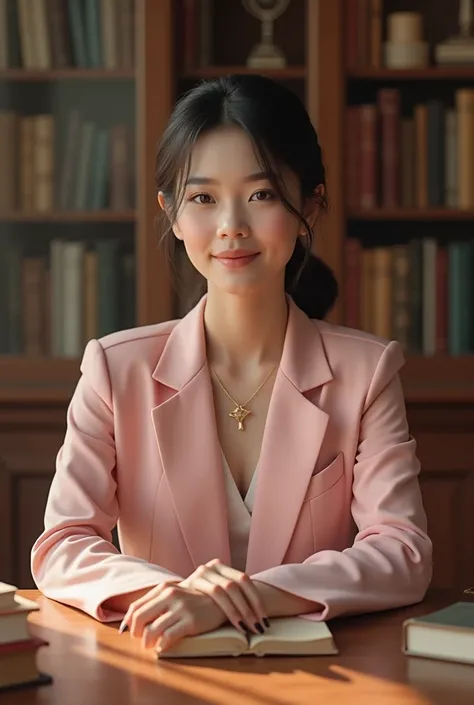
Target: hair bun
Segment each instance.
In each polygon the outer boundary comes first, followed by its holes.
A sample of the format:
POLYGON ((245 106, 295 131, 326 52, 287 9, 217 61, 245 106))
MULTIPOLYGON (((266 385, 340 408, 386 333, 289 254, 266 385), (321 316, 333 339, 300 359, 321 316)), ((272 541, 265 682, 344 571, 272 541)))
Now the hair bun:
POLYGON ((337 298, 338 294, 338 285, 333 272, 327 264, 317 256, 310 253, 302 270, 294 290, 290 292, 292 298, 298 307, 302 309, 310 318, 319 319, 324 319, 331 309, 337 298))

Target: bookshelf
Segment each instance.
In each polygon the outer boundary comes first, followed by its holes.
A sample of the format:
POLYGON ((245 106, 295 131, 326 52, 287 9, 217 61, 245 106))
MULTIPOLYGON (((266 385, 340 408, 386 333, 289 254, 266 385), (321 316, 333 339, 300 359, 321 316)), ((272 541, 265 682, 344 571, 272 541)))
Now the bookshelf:
MULTIPOLYGON (((321 223, 318 249, 335 271, 342 290, 340 300, 329 317, 333 322, 347 324, 352 272, 347 256, 349 241, 356 240, 366 248, 383 248, 407 244, 411 239, 434 240, 444 251, 453 243, 473 239, 474 205, 462 208, 449 206, 444 202, 420 205, 416 200, 409 206, 402 201, 389 205, 377 198, 370 208, 352 202, 348 190, 348 170, 350 158, 347 122, 352 107, 364 104, 377 105, 377 92, 386 88, 399 90, 402 118, 413 117, 414 105, 436 100, 453 109, 457 90, 473 87, 474 67, 438 67, 433 61, 434 45, 457 33, 458 2, 448 3, 438 0, 384 0, 380 3, 366 0, 321 0, 314 5, 319 31, 309 59, 319 66, 315 113, 327 169, 330 209, 321 223), (417 69, 391 69, 382 64, 351 66, 348 61, 348 37, 347 24, 350 6, 360 9, 382 8, 382 21, 375 34, 385 40, 387 15, 399 10, 420 12, 424 19, 424 32, 430 46, 429 66, 417 69)), ((474 449, 474 354, 450 354, 444 341, 443 351, 429 355, 407 349, 407 362, 401 374, 411 432, 417 441, 422 470, 420 478, 430 535, 434 545, 434 586, 444 588, 458 586, 461 590, 474 576, 474 552, 466 544, 466 537, 474 537, 474 471, 472 460, 474 449)), ((376 171, 376 186, 380 186, 380 172, 376 171)), ((381 146, 376 138, 375 150, 381 146)))
MULTIPOLYGON (((133 70, 67 66, 45 70, 0 67, 0 90, 7 85, 11 101, 27 107, 35 100, 50 106, 54 94, 93 96, 99 106, 103 95, 115 95, 116 115, 131 102, 135 142, 135 201, 125 209, 102 208, 92 211, 55 208, 43 213, 18 212, 10 208, 0 214, 0 234, 7 230, 26 233, 34 248, 52 240, 62 228, 93 243, 95 238, 120 236, 133 247, 135 258, 135 316, 138 326, 163 321, 181 313, 152 227, 157 211, 153 180, 156 143, 165 126, 175 99, 202 78, 218 77, 229 72, 250 72, 245 60, 260 35, 259 23, 245 11, 239 0, 135 0, 135 58, 133 70)), ((451 101, 455 89, 473 83, 474 69, 428 67, 418 71, 347 67, 345 52, 346 0, 292 0, 285 14, 275 24, 275 39, 289 61, 286 68, 266 73, 292 88, 304 101, 318 130, 326 165, 330 209, 317 227, 315 249, 333 269, 341 287, 341 294, 328 319, 335 323, 346 323, 347 276, 345 258, 347 240, 353 238, 373 247, 413 237, 435 237, 445 244, 471 233, 474 208, 377 206, 368 210, 349 205, 346 184, 347 160, 346 123, 349 106, 374 99, 379 88, 400 88, 407 106, 434 96, 451 101)), ((465 535, 474 536, 474 476, 471 459, 474 455, 474 355, 409 354, 402 374, 411 430, 417 441, 423 469, 422 488, 435 548, 435 586, 459 589, 474 583, 474 555, 465 535)), ((78 360, 52 356, 0 355, 0 569, 3 579, 26 588, 32 586, 29 570, 29 549, 42 528, 44 507, 54 469, 54 458, 63 439, 66 407, 79 374, 78 360)), ((402 4, 427 15, 427 34, 431 44, 456 31, 456 12, 440 0, 411 0, 402 4)), ((385 0, 384 15, 403 6, 395 0, 385 0)), ((10 105, 2 97, 1 110, 10 105)))
MULTIPOLYGON (((21 16, 21 4, 15 0, 0 7, 10 13, 0 18, 0 34, 7 32, 4 52, 0 51, 0 116, 14 114, 15 148, 6 152, 11 162, 2 165, 2 196, 0 200, 0 247, 21 246, 21 260, 17 274, 16 291, 25 286, 24 259, 42 259, 46 273, 46 279, 36 282, 36 298, 39 292, 43 301, 42 325, 52 316, 54 293, 45 290, 51 283, 52 260, 51 243, 55 240, 84 243, 84 250, 93 250, 97 241, 117 241, 120 251, 131 259, 128 266, 128 291, 135 304, 126 321, 117 320, 111 329, 167 319, 173 316, 173 297, 153 231, 153 223, 156 207, 153 185, 153 162, 156 142, 167 118, 172 103, 170 31, 173 3, 127 0, 117 3, 101 2, 82 4, 82 25, 73 24, 68 3, 37 3, 37 23, 21 16), (61 202, 61 182, 64 178, 66 148, 70 141, 67 126, 73 111, 105 130, 111 130, 114 124, 123 124, 129 129, 125 140, 116 146, 116 161, 122 155, 122 178, 128 182, 117 187, 123 192, 113 197, 114 157, 110 137, 101 180, 102 200, 94 204, 74 202, 74 192, 61 202), (36 116, 48 116, 52 123, 48 183, 42 185, 48 194, 41 204, 26 202, 23 192, 21 157, 22 123, 36 116), (7 180, 15 181, 14 188, 3 187, 7 180), (162 75, 158 91, 156 77, 162 75), (46 7, 54 10, 48 16, 46 7)), ((34 333, 40 335, 39 325, 27 332, 26 293, 21 291, 21 312, 16 305, 16 333, 24 345, 0 346, 0 399, 2 403, 68 401, 79 375, 79 363, 87 330, 76 343, 76 354, 52 351, 52 332, 45 329, 41 346, 26 345, 25 340, 34 333)), ((9 138, 4 129, 0 144, 3 158, 9 138)), ((80 159, 77 155, 69 170, 77 171, 80 159)), ((73 314, 84 316, 84 300, 73 314)), ((86 169, 90 196, 92 167, 86 169)), ((34 297, 34 283, 30 281, 29 297, 34 297)), ((2 128, 11 119, 3 116, 2 128)), ((95 309, 91 318, 99 318, 95 309)))
MULTIPOLYGON (((342 288, 342 295, 331 316, 332 321, 379 333, 364 324, 362 312, 354 321, 354 305, 348 310, 355 291, 353 270, 363 266, 360 260, 355 264, 347 250, 349 241, 356 241, 363 251, 384 248, 407 247, 409 242, 432 240, 438 250, 444 251, 445 263, 458 242, 471 240, 474 205, 447 203, 444 182, 437 199, 425 191, 423 199, 416 191, 408 203, 402 191, 404 187, 401 123, 411 118, 414 123, 416 106, 437 102, 442 108, 444 122, 448 110, 456 110, 456 95, 460 90, 473 88, 474 70, 473 66, 437 66, 433 58, 435 45, 457 32, 457 3, 428 2, 418 0, 402 3, 392 0, 377 2, 358 0, 337 0, 333 3, 317 2, 321 32, 317 42, 321 67, 318 100, 318 126, 328 169, 328 187, 331 209, 323 225, 321 251, 335 270, 342 288), (424 37, 430 43, 429 64, 423 68, 399 69, 385 67, 380 51, 378 60, 370 62, 370 50, 359 63, 350 58, 350 35, 359 32, 358 42, 373 42, 370 8, 382 11, 376 35, 382 47, 387 38, 388 15, 401 10, 417 12, 423 16, 424 37), (373 130, 371 187, 374 191, 362 206, 353 192, 354 181, 366 179, 360 151, 352 148, 357 128, 349 127, 355 111, 362 106, 372 107, 373 130), (380 95, 385 92, 398 97, 398 123, 390 123, 388 129, 399 131, 396 140, 384 155, 380 95), (390 150, 400 152, 396 171, 387 177, 383 172, 383 159, 391 160, 390 150), (365 9, 367 26, 361 30, 357 23, 365 9), (392 180, 389 186, 395 193, 383 193, 383 182, 392 180), (348 174, 352 165, 354 175, 352 185, 348 174)), ((433 302, 428 302, 427 292, 418 314, 421 324, 430 320, 435 340, 406 344, 407 364, 403 372, 405 392, 410 403, 424 403, 427 398, 440 404, 474 400, 474 386, 468 382, 474 369, 474 338, 458 346, 451 342, 453 303, 449 311, 454 272, 442 293, 438 292, 440 274, 426 273, 423 261, 421 276, 425 283, 431 277, 433 302), (459 375, 461 368, 466 379, 465 385, 459 375)), ((416 173, 422 155, 414 150, 413 162, 413 189, 418 189, 416 173)), ((446 178, 448 148, 445 142, 441 146, 444 173, 435 178, 446 178)), ((470 296, 467 290, 459 299, 470 307, 470 296)), ((458 191, 462 188, 463 178, 457 165, 458 191)), ((400 337, 393 331, 386 328, 385 337, 400 337)), ((410 315, 410 300, 401 316, 410 315)), ((373 289, 370 297, 375 300, 380 292, 373 289)), ((431 168, 429 164, 425 169, 425 183, 431 168)), ((384 318, 397 315, 391 310, 384 318)), ((426 144, 425 153, 434 151, 426 144)), ((362 275, 359 268, 359 289, 362 275)), ((361 140, 367 139, 367 130, 361 140)))

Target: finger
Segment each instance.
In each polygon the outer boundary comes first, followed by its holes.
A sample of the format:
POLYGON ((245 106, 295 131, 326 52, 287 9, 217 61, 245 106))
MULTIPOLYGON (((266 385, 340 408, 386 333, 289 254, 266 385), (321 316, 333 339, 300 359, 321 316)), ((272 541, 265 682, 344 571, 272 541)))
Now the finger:
POLYGON ((144 595, 130 604, 129 607, 124 616, 121 624, 121 628, 126 626, 129 627, 132 615, 140 608, 159 595, 163 588, 163 583, 151 589, 144 595))
POLYGON ((178 590, 173 587, 168 587, 162 593, 139 608, 132 614, 129 625, 132 636, 137 637, 142 637, 144 628, 162 614, 171 608, 178 595, 178 590))
POLYGON ((180 619, 179 613, 168 610, 152 622, 146 625, 143 632, 142 641, 142 646, 145 648, 150 648, 156 646, 159 639, 163 636, 167 629, 180 619))
POLYGON ((210 584, 209 594, 214 598, 214 594, 220 595, 222 590, 225 595, 229 598, 240 616, 239 620, 242 620, 250 631, 254 633, 262 633, 263 625, 259 628, 255 625, 259 623, 259 617, 255 614, 251 605, 237 583, 230 579, 223 576, 214 570, 210 570, 204 577, 210 584))
POLYGON ((241 632, 245 634, 246 630, 242 625, 243 617, 233 601, 223 588, 219 585, 214 584, 203 578, 196 578, 193 582, 193 588, 211 597, 214 601, 221 609, 233 626, 241 632))
POLYGON ((245 596, 248 603, 250 604, 258 622, 263 623, 268 627, 268 621, 267 612, 265 605, 257 588, 249 576, 245 573, 232 568, 221 563, 216 566, 217 571, 223 576, 235 582, 245 596))
POLYGON ((188 619, 180 618, 173 625, 166 629, 166 631, 160 638, 156 649, 157 653, 161 653, 161 652, 171 648, 173 646, 186 636, 194 634, 193 623, 188 619))

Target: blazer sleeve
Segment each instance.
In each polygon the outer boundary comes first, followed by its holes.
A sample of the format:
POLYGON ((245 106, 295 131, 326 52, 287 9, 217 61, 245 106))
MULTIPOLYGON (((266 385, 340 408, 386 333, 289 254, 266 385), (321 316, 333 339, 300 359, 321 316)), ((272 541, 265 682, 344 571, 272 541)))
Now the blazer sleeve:
POLYGON ((432 577, 432 545, 427 533, 427 525, 418 478, 420 470, 415 441, 409 434, 402 388, 398 372, 404 360, 400 345, 392 341, 385 348, 380 358, 368 390, 360 423, 359 441, 354 468, 351 512, 358 529, 353 545, 343 551, 323 550, 311 556, 302 563, 277 566, 250 577, 317 603, 317 611, 304 616, 316 620, 325 620, 344 614, 369 612, 413 604, 423 599, 432 577))
POLYGON ((115 596, 158 585, 167 580, 181 578, 163 568, 136 557, 122 555, 112 544, 112 531, 118 520, 118 503, 116 498, 114 420, 111 386, 104 352, 99 342, 93 339, 87 344, 81 367, 82 373, 67 412, 67 428, 64 442, 57 456, 56 470, 50 489, 45 513, 44 530, 33 546, 31 556, 32 575, 39 589, 48 597, 80 609, 99 620, 108 622, 121 619, 124 615, 102 609, 101 603, 115 596))

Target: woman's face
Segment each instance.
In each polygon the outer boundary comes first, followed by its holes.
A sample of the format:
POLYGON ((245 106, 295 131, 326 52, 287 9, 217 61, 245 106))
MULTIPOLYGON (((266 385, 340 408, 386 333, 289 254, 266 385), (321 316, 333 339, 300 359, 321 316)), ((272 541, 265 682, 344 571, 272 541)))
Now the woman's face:
MULTIPOLYGON (((191 261, 196 268, 208 281, 209 292, 213 287, 232 294, 247 294, 261 288, 283 291, 285 267, 293 252, 296 240, 302 231, 301 222, 287 210, 274 191, 266 175, 262 173, 251 141, 241 129, 233 127, 223 127, 202 136, 197 142, 192 152, 188 179, 182 204, 173 228, 176 237, 182 240, 191 261)), ((288 169, 281 172, 291 202, 298 210, 301 206, 300 189, 297 177, 288 169)), ((161 192, 158 198, 162 208, 165 204, 161 192)))

